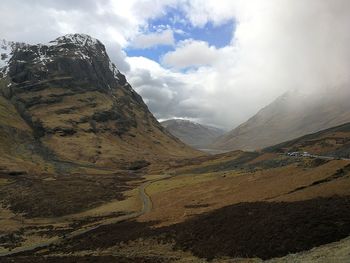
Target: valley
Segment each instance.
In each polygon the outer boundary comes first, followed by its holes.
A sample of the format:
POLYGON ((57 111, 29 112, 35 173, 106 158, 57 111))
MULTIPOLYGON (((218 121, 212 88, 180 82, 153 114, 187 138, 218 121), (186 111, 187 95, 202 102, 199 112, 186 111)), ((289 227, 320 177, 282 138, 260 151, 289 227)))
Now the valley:
MULTIPOLYGON (((125 192, 125 200, 108 202, 89 210, 60 217, 22 219, 22 232, 16 232, 19 237, 17 245, 9 251, 18 260, 36 260, 44 258, 50 262, 57 260, 84 262, 88 255, 108 261, 135 262, 203 262, 207 259, 225 263, 225 257, 248 258, 246 262, 258 262, 262 259, 268 259, 282 256, 281 261, 274 258, 273 262, 280 262, 291 252, 300 252, 332 242, 346 242, 350 219, 347 212, 349 208, 350 160, 327 160, 309 157, 292 157, 277 153, 265 152, 253 153, 238 151, 219 155, 199 157, 174 161, 171 165, 162 167, 163 175, 146 170, 144 179, 137 179, 133 184, 137 187, 125 192), (236 242, 225 246, 217 247, 218 242, 236 242), (274 236, 276 243, 265 240, 268 236, 274 236), (307 243, 303 238, 306 234, 309 237, 307 243), (256 245, 256 238, 261 241, 256 245)), ((9 217, 7 224, 15 220, 9 217)), ((324 253, 320 246, 319 253, 324 253)))
POLYGON ((258 148, 252 149, 245 148, 233 150, 218 148, 216 154, 209 154, 191 147, 201 147, 214 142, 222 132, 218 129, 181 120, 175 121, 175 129, 193 141, 187 145, 184 138, 178 138, 158 122, 142 99, 110 60, 102 42, 85 34, 68 34, 45 44, 34 45, 4 41, 11 55, 1 69, 0 90, 0 262, 228 262, 314 262, 329 262, 336 257, 342 263, 349 257, 350 215, 350 124, 339 120, 326 129, 320 124, 316 130, 308 128, 288 137, 271 138, 268 143, 256 143, 248 138, 258 148))

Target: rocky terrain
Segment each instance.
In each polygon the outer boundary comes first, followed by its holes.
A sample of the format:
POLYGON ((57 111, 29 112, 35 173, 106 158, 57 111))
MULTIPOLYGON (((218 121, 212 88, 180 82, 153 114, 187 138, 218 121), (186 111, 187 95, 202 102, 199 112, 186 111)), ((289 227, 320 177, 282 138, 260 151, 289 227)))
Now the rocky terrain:
POLYGON ((228 150, 254 150, 277 144, 292 139, 339 125, 350 121, 350 105, 348 102, 350 98, 350 90, 346 87, 333 88, 332 93, 319 91, 310 93, 296 90, 287 92, 278 98, 244 123, 226 134, 218 138, 211 146, 213 148, 228 150))
POLYGON ((185 143, 195 148, 200 149, 206 149, 213 141, 224 133, 224 131, 218 128, 212 126, 204 125, 193 122, 187 120, 177 119, 172 119, 165 121, 161 122, 162 126, 170 133, 185 143))

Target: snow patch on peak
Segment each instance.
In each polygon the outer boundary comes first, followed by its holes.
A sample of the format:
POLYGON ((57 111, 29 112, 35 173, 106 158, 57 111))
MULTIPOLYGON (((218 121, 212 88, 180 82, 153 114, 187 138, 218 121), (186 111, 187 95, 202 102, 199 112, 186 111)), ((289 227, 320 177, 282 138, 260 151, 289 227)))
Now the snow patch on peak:
POLYGON ((109 68, 111 72, 112 70, 114 78, 117 80, 119 80, 118 74, 120 73, 118 69, 116 67, 114 63, 112 63, 109 59, 109 68))
POLYGON ((4 40, 0 40, 0 73, 2 73, 2 77, 1 75, 0 78, 2 78, 6 75, 7 75, 9 69, 8 65, 13 53, 13 51, 15 44, 14 42, 4 40))
POLYGON ((72 43, 76 45, 84 47, 87 46, 92 46, 101 45, 101 42, 98 40, 88 35, 84 34, 68 34, 57 38, 54 40, 49 42, 48 44, 49 46, 53 45, 57 45, 65 43, 72 43))

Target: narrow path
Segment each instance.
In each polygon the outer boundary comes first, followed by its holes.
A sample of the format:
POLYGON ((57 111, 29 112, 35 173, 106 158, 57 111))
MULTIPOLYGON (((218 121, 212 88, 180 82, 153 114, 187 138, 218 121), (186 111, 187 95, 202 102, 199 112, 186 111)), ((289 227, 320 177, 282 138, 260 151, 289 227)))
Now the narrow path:
POLYGON ((152 201, 150 197, 146 192, 146 188, 153 183, 159 181, 171 178, 171 175, 165 175, 164 177, 149 181, 145 182, 139 186, 139 196, 142 203, 142 208, 140 211, 129 214, 115 218, 105 220, 104 222, 94 226, 87 227, 83 227, 68 234, 62 237, 57 237, 47 241, 29 246, 16 248, 11 251, 5 252, 0 253, 0 257, 10 256, 21 253, 31 251, 48 247, 48 246, 60 243, 70 238, 76 237, 94 230, 106 225, 113 224, 128 220, 133 219, 150 212, 152 209, 152 201))

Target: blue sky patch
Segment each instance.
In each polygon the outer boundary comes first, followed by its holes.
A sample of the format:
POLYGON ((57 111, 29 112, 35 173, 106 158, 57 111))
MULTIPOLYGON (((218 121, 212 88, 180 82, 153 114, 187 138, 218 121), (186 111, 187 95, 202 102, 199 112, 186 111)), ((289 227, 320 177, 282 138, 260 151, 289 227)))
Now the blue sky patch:
MULTIPOLYGON (((148 24, 148 28, 145 28, 145 34, 160 31, 167 29, 172 29, 174 33, 175 42, 188 39, 198 40, 207 42, 210 46, 214 46, 217 48, 221 48, 230 44, 235 28, 235 21, 230 20, 223 24, 219 25, 214 25, 211 21, 202 27, 195 27, 187 20, 185 16, 180 10, 169 7, 164 15, 155 19, 150 20, 148 24)), ((161 57, 166 53, 175 49, 175 47, 171 46, 160 45, 144 49, 140 49, 131 47, 126 48, 125 50, 128 56, 142 56, 153 60, 159 62, 161 57)))

